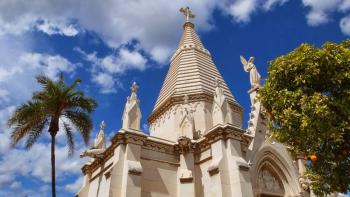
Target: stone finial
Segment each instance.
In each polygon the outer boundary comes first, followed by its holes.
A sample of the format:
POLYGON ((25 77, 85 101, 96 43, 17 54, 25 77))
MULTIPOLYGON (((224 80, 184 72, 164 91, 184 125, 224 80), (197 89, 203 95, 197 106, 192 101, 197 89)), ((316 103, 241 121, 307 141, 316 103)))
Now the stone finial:
POLYGON ((122 129, 127 130, 135 130, 140 131, 141 109, 140 111, 139 102, 139 100, 137 96, 137 91, 139 87, 137 86, 136 82, 133 82, 133 83, 130 89, 131 89, 131 96, 127 97, 127 99, 124 110, 122 119, 123 121, 122 129))
POLYGON ((232 123, 233 122, 232 117, 232 112, 227 100, 226 95, 225 97, 223 89, 221 86, 222 82, 217 78, 216 77, 215 84, 214 98, 213 101, 212 114, 213 122, 213 126, 220 124, 232 123))
POLYGON ((100 124, 100 130, 103 130, 104 131, 106 125, 104 121, 104 119, 100 124))
POLYGON ((192 12, 189 7, 183 7, 185 8, 180 8, 180 10, 179 10, 186 18, 186 22, 191 22, 190 20, 193 18, 195 18, 195 16, 192 12))
POLYGON ((132 93, 135 93, 136 94, 139 87, 136 83, 135 81, 134 81, 130 89, 131 89, 132 93))
POLYGON ((106 148, 105 137, 104 130, 105 126, 106 126, 104 121, 103 120, 100 124, 100 130, 94 141, 94 142, 93 146, 90 149, 86 150, 80 154, 80 157, 86 157, 96 158, 102 155, 106 148))

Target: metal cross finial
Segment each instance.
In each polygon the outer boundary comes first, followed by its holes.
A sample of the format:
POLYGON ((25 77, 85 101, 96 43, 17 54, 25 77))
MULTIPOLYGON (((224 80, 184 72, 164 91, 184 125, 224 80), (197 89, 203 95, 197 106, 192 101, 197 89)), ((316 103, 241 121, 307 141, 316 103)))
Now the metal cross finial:
POLYGON ((135 93, 136 93, 138 88, 139 88, 136 83, 137 82, 133 82, 131 89, 132 92, 135 93))
POLYGON ((192 18, 195 18, 195 16, 192 12, 189 7, 184 7, 186 8, 180 8, 180 12, 183 13, 186 18, 186 22, 190 22, 191 17, 192 18))
POLYGON ((100 124, 100 130, 104 130, 104 129, 106 125, 104 121, 103 120, 100 124))

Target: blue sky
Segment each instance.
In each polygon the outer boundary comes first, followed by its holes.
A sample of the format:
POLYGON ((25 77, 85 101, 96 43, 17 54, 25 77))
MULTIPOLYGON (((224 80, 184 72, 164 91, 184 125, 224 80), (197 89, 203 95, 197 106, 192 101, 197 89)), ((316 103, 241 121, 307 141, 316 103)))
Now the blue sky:
MULTIPOLYGON (((106 130, 109 138, 115 134, 121 126, 121 116, 126 98, 130 93, 130 85, 135 80, 140 87, 138 94, 141 102, 142 118, 142 128, 147 132, 147 118, 152 110, 167 71, 169 58, 175 49, 182 33, 183 16, 178 12, 179 8, 187 5, 191 7, 196 17, 194 21, 198 33, 205 46, 211 53, 214 61, 230 88, 236 99, 245 108, 244 125, 246 125, 250 103, 247 92, 250 86, 248 74, 244 72, 238 55, 255 56, 255 64, 264 79, 267 75, 268 61, 288 52, 305 42, 319 46, 326 41, 339 42, 350 36, 350 0, 230 0, 216 1, 210 0, 176 1, 156 0, 152 1, 146 0, 132 1, 114 0, 100 1, 86 0, 70 1, 66 0, 58 1, 6 1, 0 2, 0 189, 0 196, 50 196, 50 169, 49 138, 47 134, 43 135, 38 143, 29 151, 24 150, 22 143, 12 150, 9 146, 10 129, 6 127, 5 122, 16 107, 30 98, 32 92, 39 89, 34 79, 36 75, 42 73, 54 78, 62 71, 70 82, 76 78, 80 78, 84 81, 79 87, 98 101, 99 106, 93 115, 94 125, 93 137, 95 136, 100 121, 105 120, 107 125, 106 130)), ((80 137, 76 135, 77 151, 72 158, 67 158, 66 140, 63 134, 58 136, 57 155, 57 184, 58 196, 72 196, 79 188, 82 182, 80 168, 85 161, 78 158, 78 153, 86 148, 82 143, 80 137)))

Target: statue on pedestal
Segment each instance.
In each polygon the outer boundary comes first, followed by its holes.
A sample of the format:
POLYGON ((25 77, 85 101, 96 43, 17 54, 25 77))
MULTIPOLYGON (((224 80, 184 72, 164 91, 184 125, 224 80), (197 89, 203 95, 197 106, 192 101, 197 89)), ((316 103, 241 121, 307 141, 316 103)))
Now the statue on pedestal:
POLYGON ((106 125, 105 124, 103 120, 100 125, 100 130, 94 141, 94 143, 92 147, 90 149, 86 150, 80 154, 80 157, 88 157, 95 158, 102 154, 105 151, 106 147, 105 138, 104 129, 106 125))

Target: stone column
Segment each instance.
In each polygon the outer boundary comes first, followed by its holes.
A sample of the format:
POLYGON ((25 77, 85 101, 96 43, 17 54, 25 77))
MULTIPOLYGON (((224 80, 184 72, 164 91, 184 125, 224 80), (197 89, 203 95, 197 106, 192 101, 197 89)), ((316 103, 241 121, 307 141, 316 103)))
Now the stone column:
POLYGON ((177 147, 180 154, 180 166, 179 166, 177 175, 178 177, 178 192, 177 196, 180 197, 184 196, 189 197, 195 197, 196 195, 195 191, 194 174, 195 170, 194 169, 194 160, 193 145, 191 139, 187 137, 183 136, 178 138, 178 143, 177 147))
POLYGON ((244 135, 239 131, 232 130, 228 128, 224 128, 220 130, 220 129, 212 131, 209 136, 205 137, 212 138, 218 138, 218 140, 211 144, 211 151, 212 161, 207 170, 210 176, 210 184, 205 186, 205 192, 204 196, 221 196, 226 197, 230 196, 235 197, 240 197, 253 196, 252 188, 251 183, 251 178, 249 172, 249 166, 243 157, 241 143, 241 137, 244 135))
POLYGON ((230 196, 230 190, 228 187, 229 185, 228 172, 227 168, 225 164, 226 157, 225 152, 225 144, 224 140, 220 140, 211 144, 211 149, 212 161, 208 168, 207 172, 209 173, 210 177, 210 184, 205 187, 206 191, 204 191, 204 196, 208 197, 213 196, 230 196))
POLYGON ((252 186, 251 181, 251 177, 249 171, 249 166, 247 162, 243 159, 242 153, 241 142, 235 139, 228 139, 227 141, 227 145, 226 149, 228 164, 229 168, 228 169, 230 180, 231 196, 239 197, 252 196, 253 196, 252 186))
POLYGON ((138 134, 134 133, 130 133, 125 135, 126 141, 125 153, 124 158, 124 163, 122 179, 121 186, 122 184, 121 195, 123 197, 129 196, 136 197, 140 197, 141 195, 141 181, 142 168, 140 160, 141 158, 141 148, 143 142, 145 138, 145 136, 138 134))

